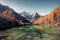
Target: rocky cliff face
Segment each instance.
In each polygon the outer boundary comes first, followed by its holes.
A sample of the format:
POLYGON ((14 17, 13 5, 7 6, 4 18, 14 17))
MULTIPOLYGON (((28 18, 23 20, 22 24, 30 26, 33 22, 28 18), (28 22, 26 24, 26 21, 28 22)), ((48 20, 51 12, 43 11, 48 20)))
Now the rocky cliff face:
POLYGON ((48 25, 48 24, 56 26, 60 26, 60 6, 58 7, 51 12, 52 13, 45 15, 47 16, 42 17, 35 21, 34 20, 34 24, 43 24, 48 25))

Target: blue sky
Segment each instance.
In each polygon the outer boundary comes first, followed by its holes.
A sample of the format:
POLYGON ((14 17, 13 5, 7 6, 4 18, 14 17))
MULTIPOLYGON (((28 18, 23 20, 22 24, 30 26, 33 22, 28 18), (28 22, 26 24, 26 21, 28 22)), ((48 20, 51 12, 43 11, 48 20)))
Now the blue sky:
POLYGON ((60 6, 60 0, 0 0, 0 4, 6 5, 12 8, 17 12, 19 13, 23 11, 32 12, 37 12, 41 15, 45 15, 49 13, 55 8, 59 6, 60 6))

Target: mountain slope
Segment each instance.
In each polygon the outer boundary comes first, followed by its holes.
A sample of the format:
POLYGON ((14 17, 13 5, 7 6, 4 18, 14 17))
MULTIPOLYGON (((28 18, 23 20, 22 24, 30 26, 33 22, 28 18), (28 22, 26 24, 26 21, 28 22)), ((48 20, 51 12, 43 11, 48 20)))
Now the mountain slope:
POLYGON ((34 24, 43 24, 48 25, 48 24, 56 26, 60 26, 60 6, 55 9, 49 14, 45 16, 38 19, 39 20, 34 21, 34 24))
POLYGON ((9 6, 4 6, 0 4, 0 29, 2 29, 10 27, 14 27, 26 24, 26 23, 30 23, 29 22, 26 18, 21 16, 20 14, 16 13, 13 9, 8 7, 9 6))

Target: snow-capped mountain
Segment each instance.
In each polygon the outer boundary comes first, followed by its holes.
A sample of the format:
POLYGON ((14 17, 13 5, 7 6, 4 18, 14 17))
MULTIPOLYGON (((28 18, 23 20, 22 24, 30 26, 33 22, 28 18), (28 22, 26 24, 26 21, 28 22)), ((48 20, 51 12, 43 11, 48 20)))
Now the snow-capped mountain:
POLYGON ((32 13, 23 11, 23 12, 20 13, 20 15, 24 17, 30 22, 32 22, 40 17, 40 15, 36 12, 32 13))

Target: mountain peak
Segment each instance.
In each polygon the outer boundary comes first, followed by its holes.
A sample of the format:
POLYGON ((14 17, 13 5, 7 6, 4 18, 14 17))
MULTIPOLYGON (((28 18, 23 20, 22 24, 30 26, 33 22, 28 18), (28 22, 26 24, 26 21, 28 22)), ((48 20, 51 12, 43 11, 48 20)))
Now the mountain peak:
POLYGON ((32 13, 34 12, 29 13, 31 12, 27 12, 23 11, 22 13, 19 13, 24 17, 30 22, 32 22, 36 19, 40 17, 40 15, 36 12, 32 13))

